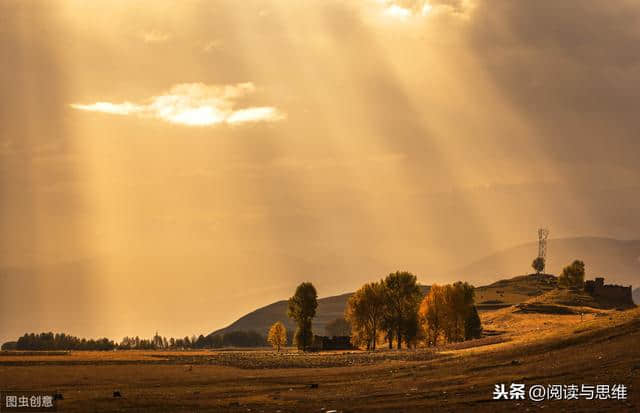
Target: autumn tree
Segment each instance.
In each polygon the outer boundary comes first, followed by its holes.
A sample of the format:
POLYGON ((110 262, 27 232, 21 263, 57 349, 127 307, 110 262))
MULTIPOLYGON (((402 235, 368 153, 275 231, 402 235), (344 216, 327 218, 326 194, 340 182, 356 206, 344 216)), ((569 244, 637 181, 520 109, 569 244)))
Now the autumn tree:
POLYGON ((352 344, 359 345, 365 344, 368 350, 375 350, 378 334, 385 312, 385 300, 386 296, 384 283, 381 281, 366 284, 358 290, 349 298, 345 314, 345 319, 350 323, 352 331, 352 344))
POLYGON ((533 260, 532 264, 532 268, 536 271, 536 274, 539 274, 544 271, 545 267, 545 258, 542 257, 538 257, 533 260))
POLYGON ((432 285, 429 294, 425 297, 420 305, 419 315, 425 332, 428 345, 436 345, 441 337, 447 342, 461 341, 480 337, 482 330, 481 322, 474 304, 474 288, 467 283, 457 282, 452 285, 441 286, 432 285))
POLYGON ((427 343, 429 346, 436 345, 444 331, 446 320, 446 310, 445 287, 434 284, 430 288, 429 292, 422 301, 420 305, 419 312, 425 330, 427 343))
POLYGON ((416 276, 408 272, 397 272, 389 274, 383 281, 385 289, 385 321, 384 323, 387 328, 387 337, 391 342, 392 336, 395 336, 398 349, 402 348, 402 342, 404 338, 406 342, 408 332, 417 331, 418 318, 413 316, 418 313, 418 311, 422 295, 416 276))
POLYGON ((317 307, 317 291, 311 282, 303 282, 297 288, 294 295, 288 300, 288 316, 296 322, 297 327, 294 339, 296 346, 304 351, 312 344, 313 337, 312 326, 312 318, 315 316, 317 307))
POLYGON ((328 323, 325 327, 326 334, 329 336, 347 336, 351 335, 351 324, 342 317, 340 317, 335 319, 328 323))
POLYGON ((567 287, 576 287, 580 288, 584 285, 585 267, 584 261, 576 260, 571 264, 564 268, 558 280, 559 285, 567 287))
POLYGON ((286 346, 287 342, 287 332, 285 327, 280 321, 276 321, 271 327, 268 333, 267 341, 279 352, 282 346, 286 346))
POLYGON ((445 335, 448 341, 463 341, 465 338, 465 323, 467 318, 471 316, 472 309, 474 305, 474 287, 465 282, 457 282, 446 287, 446 300, 448 304, 448 312, 447 310, 448 320, 447 326, 445 329, 445 335))

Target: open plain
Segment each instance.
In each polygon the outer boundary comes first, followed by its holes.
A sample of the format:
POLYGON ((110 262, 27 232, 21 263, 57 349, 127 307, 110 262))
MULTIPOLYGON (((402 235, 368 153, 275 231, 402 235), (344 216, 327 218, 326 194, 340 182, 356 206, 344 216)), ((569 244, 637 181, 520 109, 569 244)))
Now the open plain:
POLYGON ((483 324, 490 335, 482 339, 431 349, 360 351, 301 353, 291 349, 278 353, 271 350, 70 352, 66 354, 46 355, 4 352, 0 358, 0 387, 4 390, 40 390, 60 393, 64 398, 58 402, 58 412, 127 412, 148 411, 171 412, 323 412, 334 410, 341 412, 384 412, 464 411, 635 412, 639 411, 640 366, 640 308, 623 311, 588 309, 582 314, 547 314, 526 312, 515 306, 482 314, 483 324), (626 400, 547 400, 540 402, 525 400, 492 400, 494 385, 501 383, 543 384, 625 384, 629 392, 626 400), (123 397, 113 398, 113 391, 119 391, 123 397))

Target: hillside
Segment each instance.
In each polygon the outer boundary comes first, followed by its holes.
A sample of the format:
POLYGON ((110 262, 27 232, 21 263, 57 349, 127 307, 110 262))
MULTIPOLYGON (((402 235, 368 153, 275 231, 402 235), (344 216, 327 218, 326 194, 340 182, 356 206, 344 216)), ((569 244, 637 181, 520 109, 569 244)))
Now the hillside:
MULTIPOLYGON (((575 238, 551 239, 548 243, 547 273, 538 276, 526 275, 508 278, 512 274, 528 274, 531 270, 530 264, 537 253, 537 242, 528 243, 495 253, 451 272, 446 275, 449 280, 464 280, 480 287, 476 287, 476 302, 480 310, 492 310, 515 305, 542 294, 554 288, 556 281, 555 277, 548 274, 559 274, 564 266, 576 259, 582 259, 586 265, 586 279, 592 279, 600 275, 605 275, 607 283, 640 286, 640 240, 627 241, 596 237, 579 237, 575 238), (505 279, 486 284, 501 277, 505 279)), ((217 330, 212 334, 241 330, 255 330, 264 334, 273 322, 282 321, 288 329, 296 328, 286 315, 286 301, 283 300, 258 309, 242 317, 227 327, 217 330)), ((314 333, 324 334, 324 326, 330 321, 342 315, 350 293, 319 299, 319 305, 314 324, 314 333)), ((640 289, 635 289, 634 294, 635 301, 640 303, 640 289)))
MULTIPOLYGON (((591 279, 602 274, 606 275, 607 282, 614 284, 640 286, 640 240, 619 240, 607 238, 591 237, 552 239, 548 240, 548 252, 546 273, 559 274, 564 266, 579 258, 586 263, 586 278, 591 279)), ((482 285, 492 280, 512 274, 530 273, 531 269, 530 264, 537 254, 537 242, 531 242, 495 253, 469 264, 449 272, 446 277, 454 280, 461 279, 478 285, 482 285)))
MULTIPOLYGON (((557 283, 555 276, 547 274, 532 274, 518 276, 508 279, 498 281, 489 285, 476 288, 476 302, 480 311, 485 310, 492 310, 517 304, 544 293, 554 288, 557 283)), ((287 306, 287 300, 282 300, 258 309, 242 317, 227 327, 215 331, 211 334, 221 334, 241 330, 254 330, 264 334, 273 323, 277 321, 283 322, 287 329, 295 329, 294 323, 286 316, 287 306)), ((347 301, 352 293, 347 293, 340 295, 318 299, 317 314, 313 321, 313 329, 315 334, 324 335, 326 323, 343 316, 347 301)), ((423 294, 428 293, 429 286, 422 286, 423 294)))
POLYGON ((477 287, 475 293, 475 298, 476 304, 479 310, 493 310, 521 303, 552 290, 557 286, 557 277, 549 274, 531 274, 518 276, 508 279, 500 280, 486 286, 477 287))
MULTIPOLYGON (((215 331, 211 334, 221 334, 241 330, 255 330, 265 335, 271 325, 277 321, 281 321, 287 329, 291 331, 295 329, 295 325, 292 320, 287 317, 287 300, 281 300, 256 310, 242 317, 227 327, 215 331)), ((327 323, 339 317, 343 316, 345 306, 348 299, 353 293, 347 293, 345 294, 318 299, 318 303, 317 314, 313 321, 313 329, 316 334, 324 334, 324 329, 327 323)))
MULTIPOLYGON (((295 331, 295 325, 292 320, 287 317, 287 300, 281 300, 256 310, 242 317, 227 327, 214 331, 212 335, 242 330, 254 330, 259 332, 264 335, 273 323, 280 320, 288 330, 295 331)), ((341 295, 322 298, 318 299, 318 305, 316 316, 313 320, 313 329, 315 334, 321 335, 325 335, 325 327, 330 321, 343 316, 346 305, 349 298, 353 293, 346 293, 341 295)), ((428 292, 429 286, 421 286, 424 295, 428 292)))

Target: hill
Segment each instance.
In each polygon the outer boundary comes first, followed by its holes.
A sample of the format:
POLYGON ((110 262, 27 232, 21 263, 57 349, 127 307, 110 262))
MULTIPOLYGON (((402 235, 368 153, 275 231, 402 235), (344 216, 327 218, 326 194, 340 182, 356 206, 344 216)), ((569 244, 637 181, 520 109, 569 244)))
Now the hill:
POLYGON ((492 310, 507 307, 521 303, 552 290, 557 286, 557 277, 550 274, 531 274, 518 276, 508 279, 500 280, 489 285, 476 288, 475 295, 476 304, 479 310, 492 310))
MULTIPOLYGON (((293 331, 296 327, 293 321, 287 317, 287 300, 281 300, 256 310, 242 317, 227 327, 214 331, 212 335, 228 333, 234 331, 241 331, 254 330, 259 332, 264 335, 275 321, 281 321, 289 331, 293 331)), ((342 294, 318 299, 318 307, 316 312, 316 316, 313 320, 313 329, 315 334, 321 335, 325 335, 325 326, 336 318, 343 317, 347 302, 352 293, 342 294)), ((427 294, 429 287, 427 286, 421 286, 423 294, 427 294)))
MULTIPOLYGON (((575 259, 582 259, 586 265, 586 280, 605 274, 607 283, 636 286, 640 284, 640 240, 620 240, 598 237, 577 237, 575 238, 551 239, 548 243, 547 274, 535 275, 524 275, 508 278, 512 274, 527 274, 532 270, 530 265, 537 252, 537 242, 528 243, 495 253, 448 273, 446 278, 450 280, 463 280, 476 285, 476 300, 479 310, 492 310, 519 304, 553 289, 556 284, 556 278, 552 274, 560 273, 564 267, 575 259), (502 275, 504 279, 487 284, 502 275)), ((282 321, 288 329, 296 328, 286 315, 286 301, 283 300, 258 309, 242 317, 227 327, 214 331, 213 334, 242 330, 255 330, 264 334, 273 322, 282 321)), ((351 293, 319 299, 319 305, 313 331, 317 334, 324 334, 324 327, 329 321, 342 316, 347 301, 351 293)), ((635 301, 640 303, 640 289, 636 289, 634 296, 635 301)))
MULTIPOLYGON (((227 327, 214 331, 212 335, 228 333, 234 331, 240 331, 255 330, 265 335, 271 325, 277 321, 281 321, 289 331, 295 330, 295 324, 287 315, 287 300, 281 300, 251 312, 242 317, 227 327)), ((313 329, 316 334, 324 334, 324 329, 326 324, 338 317, 342 317, 346 303, 352 293, 345 293, 345 294, 318 299, 318 306, 316 316, 313 320, 313 329)))
MULTIPOLYGON (((531 274, 498 281, 489 285, 476 288, 476 301, 479 310, 492 310, 517 304, 544 293, 554 288, 557 284, 556 276, 547 274, 531 274)), ((210 334, 222 334, 234 331, 242 331, 255 330, 264 335, 275 321, 282 321, 288 330, 295 330, 295 324, 286 316, 287 308, 287 300, 281 300, 247 314, 228 326, 210 334)), ((319 299, 317 313, 313 321, 313 329, 315 334, 324 335, 326 324, 338 317, 342 317, 348 300, 352 293, 346 293, 341 295, 328 297, 319 299)), ((422 294, 428 294, 429 286, 422 286, 422 294)))
MULTIPOLYGON (((575 238, 550 239, 548 243, 548 252, 546 273, 561 274, 562 268, 576 259, 582 259, 586 265, 586 279, 592 279, 602 274, 606 275, 607 282, 615 284, 636 286, 640 284, 640 240, 620 240, 596 237, 579 237, 575 238)), ((446 278, 456 280, 465 280, 480 286, 500 276, 528 273, 532 270, 531 263, 537 254, 537 242, 533 242, 511 248, 495 253, 449 272, 446 278)))

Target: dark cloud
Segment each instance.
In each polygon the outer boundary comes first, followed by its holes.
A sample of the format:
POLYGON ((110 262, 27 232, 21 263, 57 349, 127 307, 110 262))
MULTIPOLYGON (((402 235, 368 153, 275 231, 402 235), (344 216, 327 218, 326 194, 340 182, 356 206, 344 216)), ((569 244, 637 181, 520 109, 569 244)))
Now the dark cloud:
POLYGON ((477 56, 505 97, 532 122, 537 140, 547 148, 547 155, 562 161, 581 162, 604 162, 634 166, 640 150, 636 132, 640 126, 640 121, 635 112, 640 93, 640 54, 636 52, 640 39, 640 5, 636 2, 623 0, 604 3, 599 1, 516 2, 508 1, 479 1, 474 8, 470 22, 469 40, 477 56))

